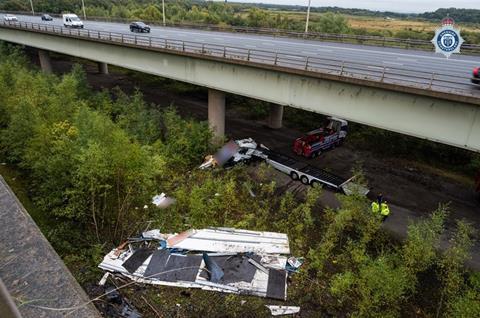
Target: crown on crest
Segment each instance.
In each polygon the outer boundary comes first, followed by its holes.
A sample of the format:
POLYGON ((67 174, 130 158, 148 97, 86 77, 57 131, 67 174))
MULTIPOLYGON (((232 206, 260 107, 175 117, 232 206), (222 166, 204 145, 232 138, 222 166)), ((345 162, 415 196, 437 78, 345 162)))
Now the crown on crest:
POLYGON ((442 20, 442 26, 454 26, 455 24, 455 22, 453 18, 447 16, 447 17, 442 20))

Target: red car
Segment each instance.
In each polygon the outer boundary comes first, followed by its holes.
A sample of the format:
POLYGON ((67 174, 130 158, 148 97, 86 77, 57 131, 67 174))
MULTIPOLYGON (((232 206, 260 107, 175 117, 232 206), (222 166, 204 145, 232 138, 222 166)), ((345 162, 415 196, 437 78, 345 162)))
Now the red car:
POLYGON ((480 85, 480 67, 475 67, 477 68, 474 68, 473 72, 473 76, 471 80, 472 83, 478 85, 480 85))

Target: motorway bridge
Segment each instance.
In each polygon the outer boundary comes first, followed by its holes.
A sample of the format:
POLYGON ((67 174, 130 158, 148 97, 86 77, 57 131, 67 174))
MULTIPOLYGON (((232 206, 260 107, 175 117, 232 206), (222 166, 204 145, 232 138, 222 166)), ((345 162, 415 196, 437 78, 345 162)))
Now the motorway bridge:
POLYGON ((84 29, 64 28, 59 17, 50 22, 42 22, 38 16, 19 16, 19 22, 0 22, 0 39, 38 48, 42 69, 51 72, 48 51, 56 52, 99 62, 100 71, 106 73, 110 64, 202 86, 209 87, 209 120, 217 135, 224 133, 225 93, 239 94, 273 103, 269 120, 272 129, 281 126, 284 105, 344 118, 356 122, 480 152, 480 90, 470 84, 471 70, 480 64, 480 57, 457 55, 448 59, 430 52, 303 40, 291 38, 159 27, 153 27, 150 34, 131 33, 128 24, 86 21, 84 29))

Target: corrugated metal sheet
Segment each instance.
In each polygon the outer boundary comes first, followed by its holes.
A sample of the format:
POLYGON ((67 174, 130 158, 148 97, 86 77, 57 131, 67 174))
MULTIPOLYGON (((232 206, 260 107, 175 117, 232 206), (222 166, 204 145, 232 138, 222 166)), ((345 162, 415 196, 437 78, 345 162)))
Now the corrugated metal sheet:
POLYGON ((288 238, 286 234, 269 232, 260 232, 227 228, 210 228, 198 230, 193 229, 177 234, 162 234, 156 230, 151 231, 154 235, 131 239, 129 244, 123 244, 106 255, 99 267, 107 271, 117 273, 138 282, 150 284, 204 289, 229 293, 246 294, 285 300, 287 293, 287 273, 285 268, 287 259, 283 254, 290 254, 288 238), (212 262, 222 274, 218 279, 212 279, 205 260, 208 256, 207 261, 212 262), (175 253, 174 249, 183 249, 184 254, 180 255, 175 253), (168 237, 166 249, 164 242, 164 238, 168 237))
POLYGON ((223 253, 241 253, 252 252, 260 255, 271 254, 290 254, 288 236, 282 233, 241 230, 229 228, 209 228, 211 229, 190 230, 171 237, 167 241, 168 248, 176 248, 190 250, 194 250, 223 253))

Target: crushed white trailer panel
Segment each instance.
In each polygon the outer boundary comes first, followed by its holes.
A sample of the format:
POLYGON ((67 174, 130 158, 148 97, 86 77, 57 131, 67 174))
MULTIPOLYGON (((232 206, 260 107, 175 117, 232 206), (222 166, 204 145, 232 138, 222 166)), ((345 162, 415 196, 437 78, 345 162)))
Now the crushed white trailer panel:
POLYGON ((269 254, 290 254, 288 236, 282 233, 250 231, 227 228, 210 228, 212 229, 190 230, 171 237, 167 241, 167 247, 190 250, 197 250, 222 253, 241 253, 252 252, 260 255, 269 254))
POLYGON ((103 270, 121 275, 140 283, 202 289, 221 292, 252 295, 282 300, 286 300, 287 292, 287 256, 281 255, 290 253, 287 234, 268 232, 260 232, 227 228, 212 228, 200 230, 191 230, 177 234, 163 234, 158 230, 152 230, 142 233, 141 238, 132 238, 128 244, 123 244, 106 255, 99 266, 103 270))

